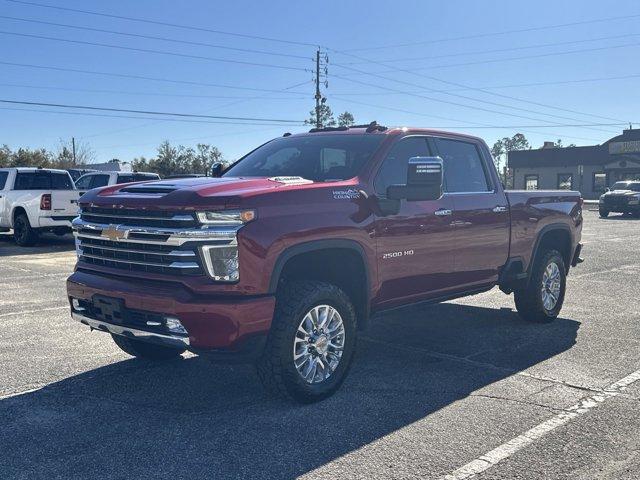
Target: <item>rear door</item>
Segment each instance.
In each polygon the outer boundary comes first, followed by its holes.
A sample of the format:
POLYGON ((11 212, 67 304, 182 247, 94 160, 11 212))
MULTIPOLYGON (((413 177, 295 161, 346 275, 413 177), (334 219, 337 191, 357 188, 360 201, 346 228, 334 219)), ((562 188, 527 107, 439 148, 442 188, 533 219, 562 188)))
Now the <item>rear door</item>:
POLYGON ((498 277, 499 269, 506 263, 509 250, 510 218, 507 199, 493 172, 494 167, 490 164, 491 160, 480 143, 464 140, 439 137, 434 137, 433 146, 439 156, 443 159, 445 196, 453 201, 453 213, 450 224, 455 232, 455 244, 454 261, 457 286, 461 288, 495 282, 498 277))
MULTIPOLYGON (((440 295, 454 286, 453 267, 454 230, 450 225, 453 205, 451 197, 444 196, 440 199, 431 201, 400 201, 398 213, 387 214, 380 212, 375 221, 379 291, 375 302, 384 307, 400 304, 440 295)), ((389 185, 406 183, 408 162, 411 157, 431 155, 426 138, 422 136, 408 136, 396 141, 381 166, 374 181, 375 194, 380 204, 386 201, 386 190, 389 185)))

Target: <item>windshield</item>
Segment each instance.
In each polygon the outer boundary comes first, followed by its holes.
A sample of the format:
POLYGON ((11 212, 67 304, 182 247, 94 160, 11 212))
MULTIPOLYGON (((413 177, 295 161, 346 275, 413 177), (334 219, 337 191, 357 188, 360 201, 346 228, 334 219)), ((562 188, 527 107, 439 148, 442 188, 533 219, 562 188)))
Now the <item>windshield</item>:
POLYGON ((629 190, 633 191, 640 192, 640 182, 617 182, 612 186, 612 190, 629 190))
POLYGON ((256 149, 226 171, 223 176, 227 177, 266 177, 297 176, 319 182, 343 180, 355 177, 384 140, 384 135, 366 134, 350 134, 334 135, 320 134, 318 135, 283 137, 274 140, 256 149))

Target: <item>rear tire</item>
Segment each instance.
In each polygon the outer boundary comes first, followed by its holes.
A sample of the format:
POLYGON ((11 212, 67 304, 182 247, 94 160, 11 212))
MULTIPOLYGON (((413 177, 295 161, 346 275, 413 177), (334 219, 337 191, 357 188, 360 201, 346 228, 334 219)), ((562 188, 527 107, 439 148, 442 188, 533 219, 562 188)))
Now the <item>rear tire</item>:
POLYGON ((599 216, 602 218, 607 218, 610 212, 606 210, 602 209, 599 209, 599 216))
POLYGON ((559 314, 563 304, 566 287, 566 269, 562 255, 556 250, 548 250, 542 253, 540 257, 533 266, 530 279, 527 286, 514 292, 515 305, 519 314, 524 320, 536 323, 545 323, 553 321, 559 314))
POLYGON ((152 360, 167 360, 178 357, 185 352, 185 349, 167 347, 130 338, 119 335, 112 334, 111 336, 118 347, 126 353, 134 357, 152 360))
POLYGON ((14 239, 17 245, 24 247, 32 246, 36 244, 38 240, 38 232, 31 227, 29 220, 26 214, 22 213, 17 216, 14 223, 14 239))
POLYGON ((312 403, 328 397, 338 389, 346 377, 352 362, 356 341, 356 313, 351 301, 343 291, 334 285, 318 281, 294 281, 282 287, 278 292, 273 322, 265 350, 257 365, 257 373, 267 391, 274 395, 294 400, 301 403, 312 403))

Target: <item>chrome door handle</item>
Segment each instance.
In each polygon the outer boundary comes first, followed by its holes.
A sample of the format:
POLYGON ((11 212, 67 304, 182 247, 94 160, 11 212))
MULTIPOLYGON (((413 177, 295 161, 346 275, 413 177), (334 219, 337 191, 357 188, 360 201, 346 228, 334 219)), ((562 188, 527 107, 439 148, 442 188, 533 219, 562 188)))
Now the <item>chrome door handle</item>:
POLYGON ((452 210, 448 209, 440 209, 438 210, 437 210, 433 213, 437 216, 451 216, 452 214, 452 210))
POLYGON ((492 209, 492 211, 495 213, 502 213, 507 211, 507 207, 505 206, 497 206, 492 209))

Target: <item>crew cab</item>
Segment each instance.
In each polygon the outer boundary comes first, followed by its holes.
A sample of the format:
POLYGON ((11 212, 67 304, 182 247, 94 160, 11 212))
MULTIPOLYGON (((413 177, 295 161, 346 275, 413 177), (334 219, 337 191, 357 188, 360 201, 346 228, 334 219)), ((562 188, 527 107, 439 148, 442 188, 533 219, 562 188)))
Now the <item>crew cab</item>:
POLYGON ((85 174, 78 178, 75 183, 77 188, 83 193, 90 189, 106 186, 126 183, 156 180, 160 179, 159 175, 155 173, 137 172, 104 172, 93 171, 93 172, 85 174))
POLYGON ((610 190, 599 197, 599 211, 600 217, 605 218, 612 212, 627 214, 631 214, 635 216, 640 216, 640 179, 633 181, 621 181, 614 183, 610 190))
POLYGON ((374 123, 364 126, 315 129, 303 134, 287 134, 261 145, 225 170, 221 177, 156 181, 134 186, 112 186, 87 192, 80 200, 81 214, 74 222, 79 260, 66 285, 73 318, 95 330, 107 332, 121 349, 134 356, 160 360, 175 357, 187 350, 219 361, 253 361, 267 390, 306 403, 330 396, 344 381, 353 358, 357 330, 365 328, 375 313, 419 302, 440 302, 499 287, 504 293, 514 293, 516 309, 526 321, 547 323, 557 317, 564 302, 567 273, 581 261, 582 200, 578 191, 504 191, 485 142, 477 137, 417 128, 387 128, 374 123))
POLYGON ((58 235, 63 235, 71 231, 71 221, 77 216, 79 192, 75 188, 72 178, 67 171, 63 170, 36 168, 2 168, 0 172, 0 231, 8 231, 13 228, 16 243, 21 246, 31 246, 37 242, 40 233, 50 231, 58 235))

